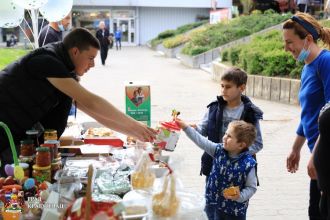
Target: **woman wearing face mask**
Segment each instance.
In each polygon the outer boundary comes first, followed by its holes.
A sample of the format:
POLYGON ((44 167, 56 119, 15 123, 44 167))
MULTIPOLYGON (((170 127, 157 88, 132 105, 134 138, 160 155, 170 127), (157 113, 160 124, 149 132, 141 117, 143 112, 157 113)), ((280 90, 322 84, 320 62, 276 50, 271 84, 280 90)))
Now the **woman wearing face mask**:
MULTIPOLYGON (((330 47, 330 29, 321 26, 315 18, 305 13, 298 13, 285 22, 283 26, 283 33, 285 44, 285 50, 290 52, 295 59, 300 62, 304 62, 304 66, 301 75, 301 86, 299 94, 299 99, 302 110, 300 123, 296 132, 297 135, 292 146, 292 150, 287 158, 287 168, 288 172, 294 173, 298 170, 300 157, 300 151, 306 139, 310 152, 313 152, 314 146, 319 134, 318 125, 318 116, 321 109, 325 104, 330 101, 330 51, 321 48, 316 44, 319 39, 328 47, 330 47)), ((310 187, 309 216, 311 220, 318 219, 325 219, 320 216, 319 208, 320 192, 317 184, 315 168, 313 164, 313 153, 307 167, 308 174, 311 178, 310 187)))

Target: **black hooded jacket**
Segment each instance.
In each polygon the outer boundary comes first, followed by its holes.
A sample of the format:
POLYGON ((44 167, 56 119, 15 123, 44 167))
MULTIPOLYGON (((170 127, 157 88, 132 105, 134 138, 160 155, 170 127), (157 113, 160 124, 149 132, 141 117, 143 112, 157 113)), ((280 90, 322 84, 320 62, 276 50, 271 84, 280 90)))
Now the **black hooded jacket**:
POLYGON ((317 173, 318 183, 320 187, 321 190, 325 192, 329 195, 330 193, 330 131, 329 127, 330 123, 330 103, 329 103, 322 109, 320 114, 319 121, 319 133, 320 131, 319 141, 314 153, 314 162, 317 173))
MULTIPOLYGON (((65 128, 69 111, 73 100, 53 86, 47 79, 48 77, 59 78, 76 78, 74 71, 74 66, 67 51, 64 47, 63 43, 52 43, 31 52, 20 59, 10 64, 4 69, 0 71, 0 120, 7 124, 13 134, 16 146, 20 140, 25 138, 25 131, 32 128, 35 123, 41 123, 44 128, 56 129, 60 136, 65 128)), ((0 133, 0 153, 5 148, 9 147, 7 139, 2 130, 0 133)))

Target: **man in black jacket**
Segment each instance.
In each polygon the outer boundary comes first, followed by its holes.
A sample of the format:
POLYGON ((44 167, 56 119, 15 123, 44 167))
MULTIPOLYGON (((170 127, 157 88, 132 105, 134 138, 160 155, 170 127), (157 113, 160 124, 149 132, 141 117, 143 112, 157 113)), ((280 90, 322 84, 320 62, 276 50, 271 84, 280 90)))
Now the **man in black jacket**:
POLYGON ((96 37, 99 41, 101 48, 100 47, 101 59, 102 65, 105 65, 105 62, 107 58, 109 45, 110 43, 110 35, 108 29, 105 28, 105 23, 104 21, 100 21, 99 26, 99 28, 96 33, 96 37))
MULTIPOLYGON (((48 44, 29 53, 0 71, 0 120, 8 125, 13 135, 16 146, 19 146, 19 141, 26 138, 24 133, 36 125, 40 127, 57 130, 57 133, 60 138, 66 126, 69 111, 72 103, 73 98, 76 102, 78 108, 105 126, 117 131, 134 137, 143 141, 150 141, 155 137, 156 131, 124 114, 106 100, 82 87, 77 81, 77 76, 82 77, 90 68, 94 67, 94 60, 100 47, 98 40, 87 30, 83 28, 77 28, 69 33, 62 42, 48 44)), ((0 156, 2 164, 0 171, 2 177, 4 174, 3 169, 4 165, 12 163, 12 155, 9 146, 9 142, 7 137, 3 130, 0 130, 0 156)))

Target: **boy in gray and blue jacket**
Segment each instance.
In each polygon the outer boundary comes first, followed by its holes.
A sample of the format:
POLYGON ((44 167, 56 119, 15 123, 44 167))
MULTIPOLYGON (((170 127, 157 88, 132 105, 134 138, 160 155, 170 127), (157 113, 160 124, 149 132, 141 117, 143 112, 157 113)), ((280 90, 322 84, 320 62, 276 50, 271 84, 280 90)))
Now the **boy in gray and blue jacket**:
POLYGON ((234 121, 230 122, 226 131, 223 137, 223 143, 215 143, 209 140, 200 134, 194 129, 181 120, 177 119, 177 123, 184 131, 191 140, 213 158, 214 158, 211 171, 206 184, 205 194, 206 202, 205 211, 209 220, 245 220, 249 200, 257 190, 257 179, 255 169, 256 165, 256 161, 248 152, 248 147, 252 144, 256 137, 256 129, 252 124, 241 121, 234 121), (240 187, 238 191, 235 195, 227 195, 222 192, 232 186, 240 187))

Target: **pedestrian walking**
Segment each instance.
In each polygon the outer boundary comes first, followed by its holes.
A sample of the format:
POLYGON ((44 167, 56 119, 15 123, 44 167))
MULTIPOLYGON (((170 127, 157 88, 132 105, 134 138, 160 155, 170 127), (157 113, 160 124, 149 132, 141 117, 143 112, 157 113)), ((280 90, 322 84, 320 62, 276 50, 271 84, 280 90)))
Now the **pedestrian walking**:
POLYGON ((120 49, 121 51, 121 46, 122 32, 120 28, 118 28, 115 32, 115 36, 116 50, 120 49))
POLYGON ((100 49, 101 61, 102 65, 105 65, 105 61, 106 61, 108 55, 108 51, 110 42, 110 35, 109 30, 105 27, 105 23, 104 21, 100 21, 99 24, 99 28, 96 33, 96 37, 99 41, 101 47, 100 49))

